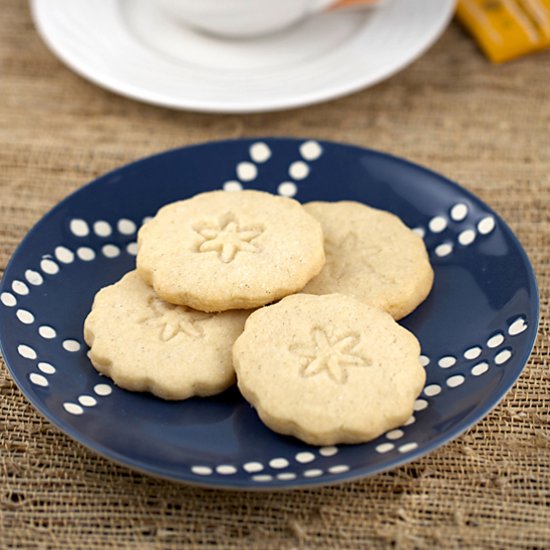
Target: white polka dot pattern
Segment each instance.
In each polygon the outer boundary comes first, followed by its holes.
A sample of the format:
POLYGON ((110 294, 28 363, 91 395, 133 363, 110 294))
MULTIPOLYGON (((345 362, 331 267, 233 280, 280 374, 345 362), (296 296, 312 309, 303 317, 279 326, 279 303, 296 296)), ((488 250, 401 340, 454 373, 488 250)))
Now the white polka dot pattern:
POLYGON ((27 359, 34 360, 37 358, 37 354, 35 350, 29 346, 25 344, 20 344, 17 348, 18 352, 22 357, 27 359))
POLYGON ((84 406, 88 407, 92 407, 96 405, 97 404, 97 400, 92 396, 88 395, 82 395, 78 397, 78 399, 79 403, 84 406))
POLYGON ((40 336, 46 339, 51 339, 55 338, 57 334, 54 328, 50 326, 44 325, 43 325, 39 327, 38 331, 40 336))
POLYGON ((488 371, 490 365, 486 362, 480 362, 471 368, 471 374, 475 376, 479 376, 483 374, 488 371))
POLYGON ((329 473, 333 474, 337 474, 344 473, 348 471, 349 471, 350 467, 342 464, 343 465, 336 465, 328 468, 329 473))
POLYGON ((383 454, 388 452, 394 449, 395 445, 392 443, 383 443, 376 446, 375 450, 379 453, 383 454))
POLYGON ((25 277, 27 281, 31 284, 35 286, 40 286, 43 282, 43 277, 37 271, 31 270, 30 269, 25 271, 25 277))
POLYGON ((109 223, 103 220, 99 220, 94 223, 93 226, 94 233, 98 236, 103 237, 107 237, 111 235, 112 233, 112 229, 109 223))
POLYGON ((116 257, 120 255, 120 250, 116 245, 112 244, 107 244, 102 247, 102 254, 108 258, 112 258, 116 257))
POLYGON ((398 447, 398 452, 403 453, 409 452, 415 450, 418 446, 419 445, 415 442, 412 442, 405 444, 398 447))
POLYGON ((24 324, 31 324, 34 322, 34 318, 33 314, 26 310, 20 309, 16 311, 16 314, 17 318, 24 324))
MULTIPOLYGON (((85 411, 84 407, 88 409, 92 408, 98 405, 98 400, 95 396, 87 394, 83 394, 77 397, 78 403, 66 402, 63 405, 64 409, 70 414, 75 415, 82 415, 85 411)), ((112 387, 107 384, 100 383, 95 385, 93 388, 94 393, 99 397, 106 397, 112 393, 112 387)), ((39 367, 43 372, 54 373, 56 368, 46 363, 42 363, 42 369, 39 362, 39 367)), ((70 340, 70 342, 75 342, 80 346, 75 340, 70 340)))
POLYGON ((39 362, 38 365, 38 369, 42 372, 46 374, 53 374, 57 371, 56 370, 54 366, 48 363, 44 362, 39 362))
POLYGON ((272 468, 277 469, 286 468, 289 464, 288 460, 284 458, 275 458, 269 461, 269 466, 272 468))
POLYGON ((414 404, 414 408, 413 406, 414 411, 421 411, 427 408, 428 407, 428 403, 426 400, 422 399, 417 399, 414 404))
POLYGON ((300 180, 304 179, 308 176, 310 171, 309 167, 305 162, 301 161, 295 161, 290 165, 289 170, 289 176, 295 180, 300 180))
POLYGON ((322 456, 326 457, 330 457, 336 455, 338 452, 338 448, 335 446, 326 446, 328 447, 323 447, 319 449, 319 454, 322 456))
POLYGON ((465 377, 461 375, 455 375, 450 377, 446 380, 447 387, 448 385, 451 389, 457 387, 461 385, 465 382, 465 377))
POLYGON ((24 282, 16 280, 12 282, 12 290, 16 293, 20 295, 28 295, 29 293, 29 289, 25 283, 24 282))
POLYGON ((395 429, 386 433, 386 438, 390 440, 396 440, 402 438, 404 435, 404 431, 400 429, 395 429))
POLYGON ((439 233, 445 230, 447 226, 447 221, 444 217, 440 216, 435 216, 437 217, 432 218, 429 223, 428 226, 430 230, 434 233, 439 233))
POLYGON ((278 187, 278 194, 283 195, 281 196, 291 197, 295 196, 297 192, 297 187, 295 183, 291 182, 282 182, 278 187))
POLYGON ((42 375, 37 373, 31 373, 29 376, 29 380, 35 385, 42 387, 48 387, 49 383, 45 376, 42 375))
POLYGON ((230 475, 234 474, 238 471, 237 470, 234 466, 230 465, 220 465, 216 467, 216 472, 222 475, 230 475))
POLYGON ((452 207, 450 212, 450 216, 453 221, 463 221, 468 214, 468 208, 466 204, 462 203, 457 203, 452 207))
MULTIPOLYGON (((494 217, 490 216, 486 216, 477 222, 476 228, 469 222, 470 227, 460 228, 456 228, 456 242, 463 248, 472 245, 476 240, 478 235, 487 235, 493 231, 496 225, 494 217)), ((448 218, 442 214, 432 217, 428 222, 428 229, 434 235, 439 234, 449 228, 449 222, 454 223, 458 223, 465 222, 469 214, 469 207, 464 203, 457 203, 450 208, 448 218)), ((444 258, 450 255, 455 249, 454 243, 448 240, 438 243, 433 247, 433 252, 437 257, 444 258)), ((425 238, 425 232, 424 228, 419 226, 412 229, 421 236, 425 238)), ((455 230, 453 225, 452 229, 455 230)))
POLYGON ((323 470, 319 469, 310 469, 303 472, 303 476, 307 478, 318 477, 322 475, 323 474, 323 470))
POLYGON ((71 250, 63 246, 59 246, 54 249, 54 254, 58 261, 62 263, 69 264, 74 261, 74 254, 71 250))
POLYGON ((77 255, 81 260, 86 261, 92 261, 95 257, 95 253, 93 249, 86 247, 81 247, 77 249, 77 255))
POLYGON ((441 391, 441 387, 437 384, 432 384, 427 386, 426 386, 423 391, 426 396, 431 397, 438 395, 441 391))
POLYGON ((228 181, 223 184, 223 188, 225 191, 234 192, 242 190, 242 186, 240 182, 236 181, 228 181))
POLYGON ((64 409, 70 414, 75 415, 81 415, 84 413, 84 409, 79 405, 74 403, 68 402, 63 403, 63 405, 64 409))
POLYGON ((498 333, 489 338, 487 342, 487 346, 490 348, 495 348, 502 344, 504 341, 504 336, 502 333, 498 333))
POLYGON ((314 460, 315 460, 315 456, 313 453, 309 452, 300 452, 295 457, 298 462, 303 463, 308 463, 314 460))
POLYGON ((494 360, 497 365, 501 365, 508 361, 511 358, 512 354, 511 350, 507 349, 501 351, 495 356, 494 360))
POLYGON ((2 292, 0 295, 0 299, 1 303, 7 307, 14 307, 17 303, 15 296, 8 292, 2 292))
POLYGON ((486 235, 493 231, 495 227, 495 221, 493 217, 489 216, 484 218, 479 222, 477 226, 478 230, 482 235, 486 235))
POLYGON ((203 475, 208 475, 212 474, 212 469, 208 467, 204 466, 193 466, 191 469, 192 472, 198 475, 205 476, 203 475))
POLYGON ((80 219, 74 219, 69 223, 70 230, 75 236, 80 237, 86 237, 89 233, 89 229, 88 225, 84 220, 80 219))
POLYGON ((255 179, 257 175, 257 170, 256 166, 252 163, 248 162, 240 162, 237 166, 236 170, 238 178, 242 181, 247 182, 251 181, 255 179))
POLYGON ((58 266, 53 260, 49 259, 43 259, 40 263, 40 267, 44 273, 48 274, 49 275, 54 275, 58 273, 59 272, 59 268, 58 266))
MULTIPOLYGON (((298 193, 298 186, 296 182, 307 178, 310 174, 311 170, 309 162, 313 162, 320 158, 323 153, 323 148, 317 141, 309 140, 300 144, 298 150, 301 160, 296 159, 288 166, 288 174, 292 180, 281 182, 277 188, 277 193, 282 196, 293 197, 298 193)), ((242 182, 249 182, 258 178, 258 164, 266 163, 273 157, 273 152, 267 143, 259 141, 251 144, 249 148, 249 153, 250 161, 246 160, 242 160, 237 163, 235 168, 237 179, 225 181, 221 187, 226 191, 238 191, 243 189, 242 182)))
POLYGON ((118 232, 124 235, 131 235, 135 233, 137 228, 136 224, 131 220, 125 218, 121 218, 117 224, 117 228, 118 232))
POLYGON ((440 257, 444 257, 450 255, 453 250, 453 245, 450 243, 445 243, 438 245, 435 249, 435 254, 440 257))
POLYGON ((252 478, 254 481, 261 482, 266 482, 274 480, 272 479, 274 478, 270 475, 266 474, 259 474, 261 475, 256 475, 252 476, 252 478))
POLYGON ((269 147, 266 143, 262 142, 257 142, 250 146, 249 154, 252 160, 257 163, 262 163, 267 161, 271 156, 271 151, 269 147))
POLYGON ((317 160, 321 156, 322 152, 322 147, 318 142, 310 140, 305 142, 301 144, 299 150, 301 155, 305 160, 310 161, 317 160))
POLYGON ((63 341, 62 346, 66 351, 72 352, 76 352, 80 350, 81 346, 79 342, 73 339, 67 339, 63 341))
POLYGON ((482 350, 480 346, 476 346, 466 350, 464 353, 464 357, 467 359, 471 360, 476 359, 480 355, 482 350))
POLYGON ((261 471, 265 468, 264 467, 261 463, 257 462, 251 462, 243 464, 243 468, 246 472, 253 473, 261 471))
POLYGON ((112 392, 112 387, 107 384, 96 384, 93 389, 96 394, 100 396, 107 396, 111 394, 112 392))
POLYGON ((451 367, 455 365, 456 363, 456 358, 452 356, 445 356, 441 358, 440 358, 438 362, 439 367, 446 369, 451 367))
POLYGON ((526 323, 524 318, 520 317, 519 317, 513 321, 510 325, 508 329, 508 334, 512 336, 518 335, 527 329, 527 323, 526 323))
POLYGON ((458 237, 458 241, 461 245, 465 246, 469 245, 474 242, 475 238, 475 231, 471 229, 468 229, 461 232, 458 237))

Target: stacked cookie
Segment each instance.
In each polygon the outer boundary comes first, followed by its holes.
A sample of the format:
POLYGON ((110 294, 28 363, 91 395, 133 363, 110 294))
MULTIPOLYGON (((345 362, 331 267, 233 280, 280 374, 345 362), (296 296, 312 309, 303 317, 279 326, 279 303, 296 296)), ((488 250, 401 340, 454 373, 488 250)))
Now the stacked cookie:
POLYGON ((90 359, 98 371, 111 377, 117 385, 130 390, 149 391, 167 400, 211 395, 225 390, 237 378, 240 392, 256 409, 263 422, 277 432, 292 435, 312 444, 354 443, 371 439, 407 420, 426 377, 419 361, 420 347, 415 337, 394 321, 411 312, 428 295, 434 278, 423 242, 395 216, 354 202, 301 204, 294 200, 256 191, 227 192, 215 191, 164 206, 139 232, 137 269, 97 294, 84 329, 90 359))

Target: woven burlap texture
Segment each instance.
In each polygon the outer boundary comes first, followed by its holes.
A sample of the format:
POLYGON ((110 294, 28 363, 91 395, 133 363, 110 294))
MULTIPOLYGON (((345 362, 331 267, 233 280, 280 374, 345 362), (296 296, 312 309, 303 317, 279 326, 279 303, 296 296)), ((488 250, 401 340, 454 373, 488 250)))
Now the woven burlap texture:
POLYGON ((537 345, 523 374, 508 396, 489 416, 457 440, 405 467, 365 480, 326 488, 282 493, 240 493, 192 488, 143 476, 95 455, 53 428, 26 402, 2 363, 0 370, 0 548, 155 548, 176 547, 275 548, 466 548, 550 547, 550 439, 548 427, 550 404, 550 305, 550 51, 502 66, 491 66, 459 27, 454 24, 424 57, 393 78, 373 88, 333 102, 287 112, 241 116, 208 115, 171 111, 130 101, 93 86, 67 69, 48 51, 33 29, 26 1, 0 0, 0 269, 4 269, 17 244, 40 217, 66 195, 107 170, 163 149, 214 139, 259 135, 305 136, 349 142, 382 149, 426 165, 458 181, 485 200, 507 220, 524 245, 534 265, 540 287, 542 316, 537 345))

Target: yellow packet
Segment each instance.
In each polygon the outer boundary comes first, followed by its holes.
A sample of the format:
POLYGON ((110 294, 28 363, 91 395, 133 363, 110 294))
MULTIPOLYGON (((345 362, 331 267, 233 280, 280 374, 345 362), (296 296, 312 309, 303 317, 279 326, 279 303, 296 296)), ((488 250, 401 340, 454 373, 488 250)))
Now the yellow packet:
POLYGON ((460 21, 469 29, 484 52, 492 62, 499 63, 533 52, 550 47, 550 0, 458 0, 457 15, 460 21))

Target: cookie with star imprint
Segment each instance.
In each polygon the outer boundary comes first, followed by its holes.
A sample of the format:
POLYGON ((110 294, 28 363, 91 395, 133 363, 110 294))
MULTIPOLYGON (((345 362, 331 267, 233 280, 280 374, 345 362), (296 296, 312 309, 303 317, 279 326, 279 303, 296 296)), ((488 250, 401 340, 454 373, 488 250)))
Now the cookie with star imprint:
POLYGON ((403 223, 396 215, 355 202, 343 201, 334 203, 314 202, 305 204, 304 208, 322 224, 325 242, 326 264, 320 273, 306 285, 303 292, 314 294, 340 293, 350 295, 390 313, 397 320, 411 313, 428 295, 432 286, 434 276, 423 240, 403 223))
POLYGON ((274 431, 299 438, 307 443, 318 445, 365 442, 403 424, 412 414, 414 403, 425 383, 425 373, 420 361, 420 346, 414 335, 396 323, 389 314, 351 297, 337 294, 319 296, 315 295, 297 294, 285 298, 276 304, 259 309, 247 319, 245 329, 233 345, 233 360, 240 392, 256 409, 262 421, 274 431))
POLYGON ((142 278, 153 287, 159 296, 169 302, 208 312, 245 308, 253 308, 270 303, 303 288, 309 280, 319 273, 325 262, 322 231, 319 222, 309 215, 297 201, 257 191, 248 190, 236 192, 216 191, 199 194, 190 199, 176 202, 161 208, 155 217, 140 229, 138 237, 137 269, 142 278))
POLYGON ((84 339, 90 347, 88 355, 93 365, 99 372, 108 376, 120 387, 133 391, 148 391, 164 399, 179 400, 195 396, 207 396, 221 392, 231 385, 235 379, 231 358, 231 349, 234 342, 243 329, 249 311, 237 310, 214 314, 198 311, 164 302, 155 293, 138 275, 135 270, 124 276, 120 281, 99 291, 84 325, 84 339))

